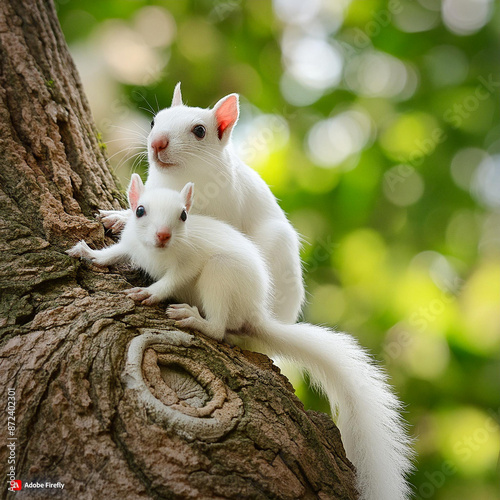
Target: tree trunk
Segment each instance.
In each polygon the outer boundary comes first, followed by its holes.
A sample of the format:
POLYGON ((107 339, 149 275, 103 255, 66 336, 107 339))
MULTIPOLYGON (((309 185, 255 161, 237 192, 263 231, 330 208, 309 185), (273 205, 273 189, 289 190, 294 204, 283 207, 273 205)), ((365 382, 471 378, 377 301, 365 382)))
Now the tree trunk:
POLYGON ((119 292, 142 279, 126 268, 107 270, 80 263, 63 252, 81 238, 100 248, 107 243, 103 228, 92 216, 98 208, 119 208, 121 196, 108 167, 75 66, 66 47, 53 6, 44 0, 1 0, 0 5, 0 164, 0 290, 0 378, 2 385, 1 469, 6 479, 0 497, 93 499, 180 498, 329 498, 356 499, 352 465, 346 460, 338 430, 326 415, 305 411, 288 382, 267 357, 218 343, 199 334, 176 330, 164 314, 164 307, 139 306, 119 292), (10 479, 22 480, 22 490, 9 494, 10 479))

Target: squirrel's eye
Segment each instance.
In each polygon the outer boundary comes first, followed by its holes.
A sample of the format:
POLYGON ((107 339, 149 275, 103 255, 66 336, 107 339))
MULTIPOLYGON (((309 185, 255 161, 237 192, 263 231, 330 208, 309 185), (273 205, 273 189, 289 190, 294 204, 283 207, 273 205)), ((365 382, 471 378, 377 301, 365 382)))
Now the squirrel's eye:
POLYGON ((151 122, 151 130, 154 126, 154 122, 155 124, 154 120, 154 118, 151 122))
POLYGON ((187 220, 187 212, 184 208, 181 214, 180 219, 180 220, 184 221, 183 222, 187 220))
POLYGON ((202 139, 205 137, 206 131, 205 127, 202 125, 196 125, 192 130, 193 133, 197 138, 202 139))
POLYGON ((145 215, 146 213, 144 206, 140 205, 142 206, 138 206, 136 210, 136 216, 139 218, 145 215))

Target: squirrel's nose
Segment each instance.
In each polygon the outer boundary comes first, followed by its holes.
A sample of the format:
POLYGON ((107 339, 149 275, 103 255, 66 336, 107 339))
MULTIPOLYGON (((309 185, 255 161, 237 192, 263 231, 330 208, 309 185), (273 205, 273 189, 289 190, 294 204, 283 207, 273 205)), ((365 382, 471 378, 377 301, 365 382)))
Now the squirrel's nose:
POLYGON ((151 146, 156 154, 164 150, 168 147, 169 141, 167 137, 165 136, 160 136, 156 138, 151 142, 151 146))
POLYGON ((164 246, 168 241, 171 237, 171 232, 167 229, 162 229, 156 232, 156 239, 160 246, 164 246))

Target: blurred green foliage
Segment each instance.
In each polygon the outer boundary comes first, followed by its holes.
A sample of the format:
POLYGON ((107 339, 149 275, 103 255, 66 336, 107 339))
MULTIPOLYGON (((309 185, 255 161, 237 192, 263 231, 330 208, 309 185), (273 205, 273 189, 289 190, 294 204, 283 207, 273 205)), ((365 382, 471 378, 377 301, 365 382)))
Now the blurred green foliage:
MULTIPOLYGON (((500 406, 500 177, 499 64, 500 14, 496 4, 487 0, 391 0, 315 1, 275 0, 106 1, 60 0, 56 8, 117 175, 126 183, 132 168, 144 173, 147 166, 132 154, 141 151, 140 141, 148 133, 149 111, 168 106, 175 83, 181 80, 184 98, 190 105, 207 107, 229 92, 238 92, 242 99, 241 117, 234 139, 241 154, 269 184, 305 240, 303 256, 309 298, 304 317, 313 322, 327 324, 352 333, 384 363, 400 397, 405 403, 419 458, 413 480, 417 498, 490 500, 500 497, 498 470, 500 406)), ((284 366, 306 406, 326 410, 327 406, 290 367, 284 366)))

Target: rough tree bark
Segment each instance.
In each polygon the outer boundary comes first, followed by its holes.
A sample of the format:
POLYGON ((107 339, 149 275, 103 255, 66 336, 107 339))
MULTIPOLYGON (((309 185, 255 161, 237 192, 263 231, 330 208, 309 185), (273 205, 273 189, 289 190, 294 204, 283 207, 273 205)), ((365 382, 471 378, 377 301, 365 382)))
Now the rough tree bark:
POLYGON ((82 237, 100 248, 107 242, 102 227, 92 216, 98 208, 119 208, 120 194, 107 165, 76 70, 69 54, 52 4, 42 0, 2 0, 0 7, 0 236, 0 378, 2 386, 1 452, 0 461, 4 479, 1 497, 94 499, 179 498, 326 498, 355 499, 353 469, 344 454, 337 428, 326 415, 305 411, 289 384, 267 357, 212 341, 197 333, 177 331, 164 316, 164 307, 140 307, 118 293, 138 277, 124 269, 100 270, 68 257, 63 251, 82 237), (27 489, 25 482, 64 483, 64 489, 27 489), (23 481, 22 491, 10 494, 8 478, 23 481), (11 457, 15 458, 14 472, 9 477, 11 457))

